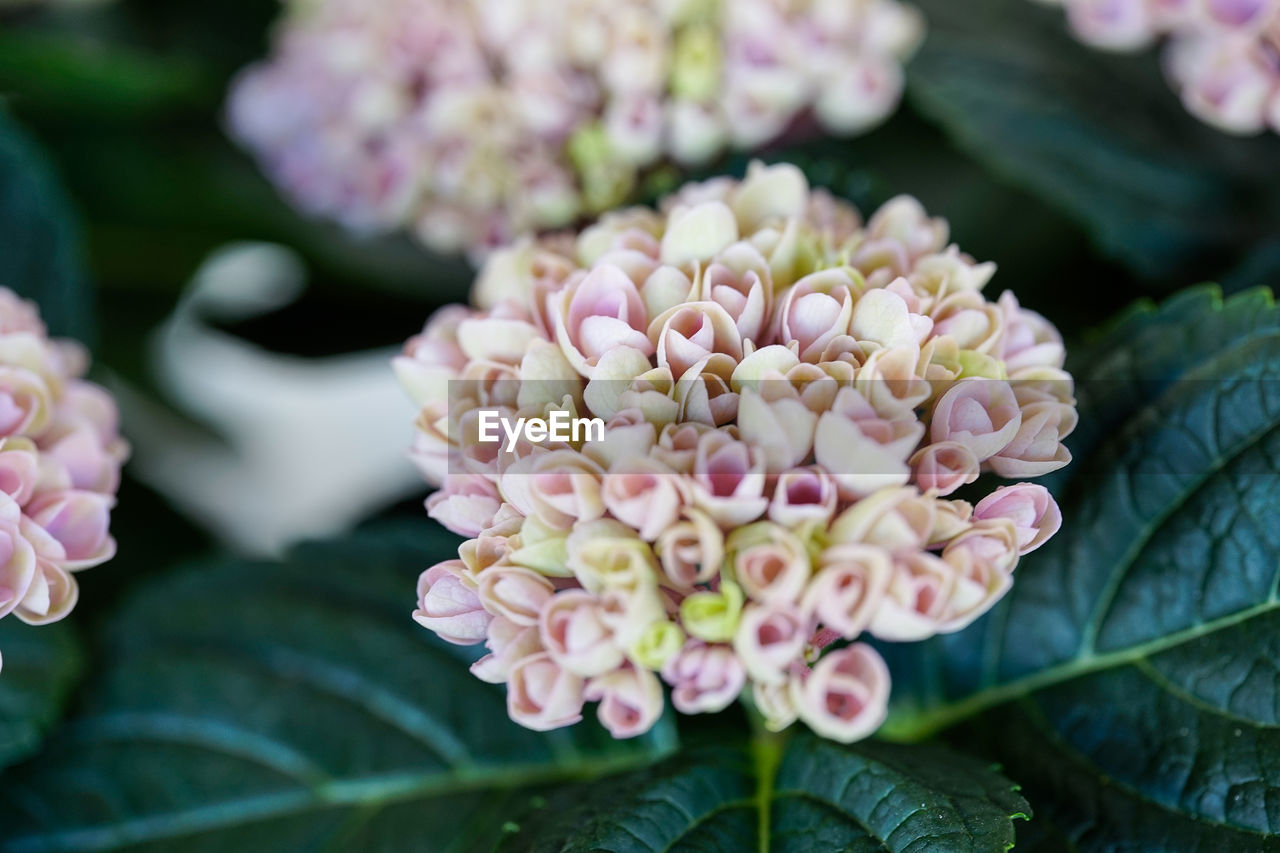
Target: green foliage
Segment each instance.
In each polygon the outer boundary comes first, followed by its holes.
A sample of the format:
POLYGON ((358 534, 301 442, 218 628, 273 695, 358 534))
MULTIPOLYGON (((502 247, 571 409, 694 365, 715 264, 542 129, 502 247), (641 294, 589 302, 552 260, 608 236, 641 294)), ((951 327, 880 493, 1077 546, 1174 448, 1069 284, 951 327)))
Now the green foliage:
POLYGON ((917 0, 929 19, 930 37, 908 70, 910 93, 917 106, 945 127, 961 145, 996 173, 1058 205, 1087 227, 1102 250, 1146 276, 1187 283, 1188 268, 1209 274, 1222 258, 1280 231, 1280 175, 1273 166, 1280 158, 1280 140, 1271 135, 1249 140, 1230 138, 1189 116, 1162 77, 1154 51, 1133 55, 1108 55, 1075 42, 1067 32, 1062 10, 1022 0, 917 0))
POLYGON ((90 344, 93 336, 93 297, 82 264, 79 229, 70 211, 70 203, 55 179, 50 164, 0 106, 0 232, 3 236, 3 245, 0 249, 0 284, 38 303, 52 334, 73 337, 90 344))
POLYGON ((507 719, 503 689, 476 680, 466 669, 471 654, 437 640, 410 619, 416 574, 457 544, 454 538, 427 522, 381 528, 338 543, 303 547, 281 565, 216 560, 191 566, 145 588, 116 614, 101 648, 112 663, 87 685, 80 713, 38 759, 9 773, 0 785, 0 825, 7 850, 146 850, 307 849, 330 843, 334 849, 421 849, 425 839, 435 839, 433 849, 469 850, 479 839, 495 835, 523 798, 520 788, 597 775, 646 762, 670 749, 673 736, 667 721, 638 742, 615 742, 594 722, 548 735, 525 731, 507 719))
POLYGON ((71 115, 106 122, 143 118, 190 106, 217 91, 200 67, 189 61, 158 59, 142 52, 106 43, 89 48, 82 39, 16 29, 0 32, 0 90, 19 93, 21 106, 54 120, 71 115))
POLYGON ((113 665, 89 683, 81 712, 39 758, 0 781, 0 821, 10 850, 205 849, 418 849, 431 838, 434 850, 474 850, 504 840, 504 849, 524 850, 525 841, 597 849, 741 849, 732 838, 756 840, 763 827, 778 850, 821 849, 829 840, 861 849, 986 851, 1002 849, 1013 841, 1012 819, 1029 811, 1010 783, 980 763, 943 751, 874 745, 846 748, 802 736, 785 749, 772 740, 761 741, 754 764, 742 749, 696 750, 634 774, 566 788, 567 783, 646 764, 675 745, 669 718, 637 742, 615 742, 593 722, 547 735, 525 731, 507 719, 502 689, 478 681, 466 671, 467 651, 444 645, 407 618, 415 573, 455 543, 432 525, 383 525, 342 542, 303 547, 281 565, 221 561, 198 564, 150 586, 120 611, 104 644, 113 665))
POLYGON ((1139 309, 1120 322, 1076 365, 1085 429, 1074 445, 1077 457, 1059 491, 1065 523, 1059 535, 1021 564, 1013 590, 999 607, 969 631, 929 643, 891 649, 897 713, 887 731, 901 737, 918 737, 1003 703, 1011 705, 972 723, 965 740, 984 744, 1028 790, 1035 806, 1084 849, 1120 850, 1140 839, 1144 850, 1273 849, 1280 822, 1273 805, 1280 792, 1280 731, 1275 692, 1280 671, 1280 424, 1280 314, 1267 291, 1247 292, 1224 303, 1214 290, 1204 288, 1183 293, 1158 309, 1139 309))
POLYGON ((81 647, 70 626, 65 624, 36 627, 27 626, 11 616, 0 621, 0 650, 3 654, 3 665, 0 669, 0 768, 10 764, 36 751, 46 732, 57 720, 63 705, 81 670, 81 647))
POLYGON ((796 851, 1003 851, 1014 844, 1014 819, 1027 817, 1028 807, 1013 785, 994 769, 945 749, 873 743, 843 746, 800 734, 786 743, 766 737, 755 743, 753 752, 723 747, 694 749, 642 772, 625 774, 592 786, 571 786, 556 792, 517 825, 500 850, 542 853, 606 850, 624 853, 672 850, 734 853, 751 850, 796 851))

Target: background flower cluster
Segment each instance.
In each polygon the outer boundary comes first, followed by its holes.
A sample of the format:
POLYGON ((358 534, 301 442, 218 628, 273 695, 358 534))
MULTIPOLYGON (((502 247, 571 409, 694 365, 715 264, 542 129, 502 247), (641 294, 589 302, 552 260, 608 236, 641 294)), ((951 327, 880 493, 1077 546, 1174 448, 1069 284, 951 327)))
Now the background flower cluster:
POLYGON ((1165 37, 1165 71, 1190 112, 1229 133, 1253 134, 1269 129, 1280 133, 1280 3, 1275 0, 1046 0, 1065 7, 1073 30, 1083 42, 1108 50, 1137 50, 1165 37))
POLYGON ((664 159, 687 165, 705 162, 727 147, 753 149, 808 121, 835 135, 862 132, 884 120, 897 104, 903 87, 902 63, 922 37, 922 20, 915 10, 894 0, 732 0, 571 0, 550 15, 534 0, 296 0, 278 34, 275 57, 243 74, 230 103, 231 127, 258 155, 269 173, 302 208, 362 230, 408 227, 434 248, 484 250, 524 231, 562 226, 625 201, 645 171, 664 159))
POLYGON ((110 515, 128 447, 117 433, 118 416, 115 403, 104 389, 81 378, 88 366, 87 354, 74 342, 49 339, 36 307, 5 288, 0 288, 0 618, 11 614, 31 626, 62 620, 78 601, 78 585, 73 573, 105 562, 115 554, 116 544, 109 532, 110 515))
POLYGON ((585 701, 599 700, 599 719, 618 738, 646 732, 662 713, 664 680, 677 710, 688 714, 721 710, 745 690, 773 729, 800 719, 825 736, 848 742, 871 734, 886 716, 890 674, 877 652, 859 637, 912 642, 967 626, 1008 591, 1019 556, 1041 545, 1059 527, 1059 511, 1044 487, 1025 483, 992 491, 975 504, 948 497, 986 471, 1018 480, 1051 472, 1071 459, 1061 442, 1077 421, 1058 332, 1007 292, 993 303, 981 294, 995 270, 948 246, 948 227, 905 196, 885 204, 864 226, 853 208, 809 187, 795 166, 756 164, 742 182, 725 178, 685 187, 658 212, 643 207, 612 213, 581 233, 525 242, 492 255, 475 286, 477 309, 451 308, 438 313, 395 363, 402 381, 422 407, 413 456, 441 489, 428 500, 430 515, 471 540, 421 577, 418 621, 452 643, 486 643, 490 652, 471 668, 482 679, 507 685, 509 715, 531 729, 554 729, 580 720, 585 701), (607 420, 603 442, 520 444, 510 453, 477 440, 481 410, 509 418, 545 416, 555 409, 607 420))

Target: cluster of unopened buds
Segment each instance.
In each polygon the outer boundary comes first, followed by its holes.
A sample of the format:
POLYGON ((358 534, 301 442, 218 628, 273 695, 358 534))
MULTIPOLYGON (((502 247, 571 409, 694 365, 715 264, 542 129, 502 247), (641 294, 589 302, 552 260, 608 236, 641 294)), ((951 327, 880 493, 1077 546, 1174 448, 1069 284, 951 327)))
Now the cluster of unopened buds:
POLYGON ((480 252, 522 232, 561 227, 622 202, 647 170, 663 162, 699 165, 729 147, 751 150, 812 119, 837 135, 864 131, 887 117, 901 97, 904 61, 920 41, 924 25, 917 11, 894 0, 577 0, 553 4, 537 0, 294 0, 277 40, 275 58, 244 73, 230 101, 232 131, 257 153, 266 170, 302 208, 360 230, 411 229, 435 249, 480 252))
POLYGON ((118 413, 114 402, 104 389, 80 378, 87 368, 87 355, 76 343, 50 339, 34 306, 0 287, 0 618, 11 614, 28 624, 39 625, 60 620, 73 608, 79 591, 73 573, 103 563, 115 554, 115 543, 109 533, 109 519, 127 447, 117 433, 118 413))
POLYGON ((1045 475, 1070 461, 1062 440, 1076 425, 1072 382, 1057 331, 1006 293, 993 303, 981 293, 995 269, 948 247, 948 227, 906 196, 887 203, 864 226, 854 208, 808 186, 798 168, 755 164, 743 182, 725 178, 685 187, 658 211, 640 208, 610 213, 580 234, 523 241, 493 254, 479 275, 472 308, 453 307, 436 314, 396 361, 397 373, 420 408, 413 456, 429 479, 444 486, 426 502, 431 516, 469 541, 421 576, 417 620, 446 640, 489 647, 471 671, 482 680, 506 684, 510 716, 527 727, 544 730, 575 723, 589 700, 615 737, 647 731, 663 711, 665 681, 678 712, 715 712, 745 693, 773 729, 801 720, 825 736, 848 742, 872 733, 886 717, 890 680, 886 665, 864 635, 887 642, 915 641, 961 629, 990 608, 1010 587, 1019 557, 1042 544, 1060 526, 1059 510, 1043 486, 1026 483, 992 489, 974 504, 951 496, 986 472, 1017 479, 1045 475), (605 422, 600 435, 521 432, 505 444, 481 440, 483 420, 554 422, 564 412, 605 422))
POLYGON ((1269 128, 1280 133, 1280 0, 1038 0, 1065 7, 1073 30, 1082 41, 1099 48, 1121 51, 1142 49, 1166 37, 1166 72, 1190 112, 1206 122, 1231 133, 1256 134, 1269 128))

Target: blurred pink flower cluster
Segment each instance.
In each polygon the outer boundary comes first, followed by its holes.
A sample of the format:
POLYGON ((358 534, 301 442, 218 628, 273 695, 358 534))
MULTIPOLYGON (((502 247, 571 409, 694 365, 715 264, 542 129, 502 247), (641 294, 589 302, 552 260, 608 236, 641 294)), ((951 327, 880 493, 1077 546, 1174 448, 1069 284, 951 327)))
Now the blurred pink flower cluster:
POLYGON ((1055 534, 1059 510, 1044 487, 1027 483, 994 489, 975 504, 947 497, 986 471, 1015 479, 1045 475, 1070 461, 1062 440, 1076 425, 1073 389, 1057 330, 1007 293, 992 303, 981 292, 995 270, 948 245, 948 227, 905 196, 887 203, 864 226, 854 208, 810 187, 795 166, 754 164, 743 181, 724 178, 687 186, 656 211, 640 208, 612 212, 581 233, 521 241, 490 256, 473 290, 477 308, 451 307, 437 313, 394 363, 402 382, 420 408, 413 455, 428 479, 444 486, 426 502, 430 515, 470 541, 421 577, 417 621, 452 643, 488 645, 472 672, 486 681, 507 684, 511 718, 530 728, 549 729, 577 722, 589 700, 615 737, 647 731, 663 711, 663 681, 681 713, 717 712, 745 691, 774 729, 800 719, 826 737, 849 742, 874 732, 886 715, 890 673, 863 634, 885 641, 917 641, 966 626, 1006 594, 1019 558, 1055 534), (564 411, 605 420, 604 437, 575 443, 522 440, 511 449, 476 441, 479 413, 492 411, 513 420, 564 411))
POLYGON ((115 542, 109 534, 109 518, 128 446, 117 433, 118 413, 114 402, 104 389, 80 378, 88 367, 87 354, 73 342, 50 339, 34 305, 0 287, 0 618, 12 613, 27 624, 38 625, 58 621, 68 613, 77 601, 78 589, 73 573, 103 563, 115 554, 115 542))
POLYGON ((230 100, 232 132, 255 151, 274 180, 304 209, 362 231, 409 227, 434 249, 483 251, 523 232, 567 226, 583 215, 608 210, 623 201, 647 168, 669 159, 681 164, 704 163, 727 147, 750 149, 776 138, 798 121, 814 118, 831 133, 857 133, 882 121, 900 100, 903 62, 923 36, 918 12, 894 0, 576 0, 553 4, 529 0, 296 0, 278 34, 275 57, 243 74, 230 100))
POLYGON ((1257 134, 1269 128, 1280 133, 1280 0, 1040 0, 1065 7, 1073 30, 1082 41, 1099 48, 1119 51, 1140 49, 1166 37, 1165 71, 1190 112, 1206 122, 1232 134, 1257 134))

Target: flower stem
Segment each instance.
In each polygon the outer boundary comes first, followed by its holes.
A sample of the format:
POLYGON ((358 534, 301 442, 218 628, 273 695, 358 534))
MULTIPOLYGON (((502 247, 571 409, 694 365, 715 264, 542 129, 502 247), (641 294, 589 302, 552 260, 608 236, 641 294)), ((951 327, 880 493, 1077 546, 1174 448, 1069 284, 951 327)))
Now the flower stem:
POLYGON ((758 816, 759 853, 768 853, 770 848, 771 828, 771 808, 777 772, 781 763, 787 739, 787 733, 771 731, 765 727, 762 715, 748 703, 748 712, 752 725, 751 749, 757 782, 756 801, 758 816))

